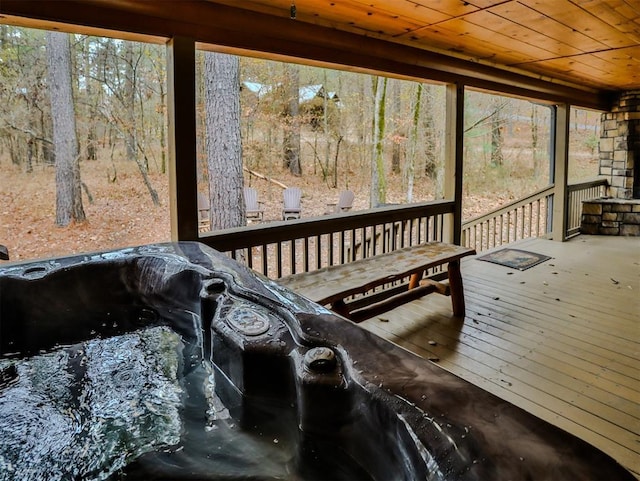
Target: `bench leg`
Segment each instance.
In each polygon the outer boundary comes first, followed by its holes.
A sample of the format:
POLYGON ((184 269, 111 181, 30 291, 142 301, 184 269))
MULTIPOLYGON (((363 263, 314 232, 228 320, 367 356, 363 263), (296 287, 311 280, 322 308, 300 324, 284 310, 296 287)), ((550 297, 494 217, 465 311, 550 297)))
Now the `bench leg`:
POLYGON ((408 287, 409 290, 413 289, 419 286, 420 285, 420 281, 422 277, 423 273, 419 272, 411 275, 408 287))
POLYGON ((465 313, 465 306, 463 286, 460 269, 460 261, 456 260, 448 263, 448 274, 451 297, 453 313, 455 317, 464 317, 465 313))

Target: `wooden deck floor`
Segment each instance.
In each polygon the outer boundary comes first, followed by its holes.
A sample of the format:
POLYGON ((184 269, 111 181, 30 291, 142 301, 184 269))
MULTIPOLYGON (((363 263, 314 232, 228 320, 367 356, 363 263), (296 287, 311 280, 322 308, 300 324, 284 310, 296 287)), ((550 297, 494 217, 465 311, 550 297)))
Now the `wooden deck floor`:
POLYGON ((463 259, 462 266, 466 304, 465 320, 452 318, 449 298, 433 294, 364 322, 362 326, 419 355, 432 360, 449 371, 589 442, 609 454, 640 478, 640 238, 593 236, 579 236, 565 243, 532 238, 510 246, 552 256, 550 260, 524 271, 520 271, 471 258, 463 259))

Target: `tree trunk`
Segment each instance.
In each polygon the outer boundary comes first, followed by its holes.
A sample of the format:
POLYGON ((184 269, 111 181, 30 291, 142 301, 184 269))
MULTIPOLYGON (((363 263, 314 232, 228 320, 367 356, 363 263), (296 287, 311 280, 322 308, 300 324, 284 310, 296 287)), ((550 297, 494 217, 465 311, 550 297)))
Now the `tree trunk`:
POLYGON ((246 213, 243 195, 242 150, 240 123, 240 101, 239 60, 237 56, 211 52, 205 52, 205 92, 208 169, 211 229, 216 230, 246 225, 246 213))
POLYGON ((90 37, 86 37, 84 43, 84 53, 83 51, 84 61, 85 93, 86 95, 87 112, 86 157, 87 160, 97 160, 97 149, 96 145, 97 141, 96 128, 96 108, 97 96, 92 95, 92 88, 93 82, 91 70, 91 57, 90 53, 91 49, 90 37))
POLYGON ((286 77, 285 81, 286 87, 286 117, 285 130, 283 142, 284 156, 284 163, 291 173, 297 176, 302 175, 300 157, 300 131, 299 108, 299 69, 298 65, 292 64, 286 64, 286 77))
POLYGON ((33 162, 35 155, 35 142, 31 136, 27 142, 27 149, 26 170, 25 168, 26 173, 33 173, 33 162))
POLYGON ((502 125, 503 124, 501 112, 502 108, 497 98, 494 103, 494 114, 491 118, 491 165, 496 166, 501 166, 503 163, 503 157, 502 148, 503 144, 502 125))
POLYGON ((376 207, 382 203, 386 203, 386 181, 384 169, 384 149, 383 142, 384 138, 385 116, 385 109, 387 77, 376 77, 374 114, 373 123, 373 143, 371 181, 371 207, 376 207))
POLYGON ((406 137, 401 116, 401 101, 400 82, 396 80, 391 80, 391 97, 393 130, 394 129, 392 136, 393 140, 392 149, 392 157, 391 168, 394 173, 400 173, 404 142, 406 137))
POLYGON ((136 85, 133 52, 133 46, 131 42, 125 42, 125 74, 123 98, 126 115, 126 125, 124 126, 126 155, 127 160, 135 161, 137 154, 136 126, 135 105, 135 91, 136 85))
MULTIPOLYGON (((166 96, 164 88, 165 79, 163 73, 158 74, 158 79, 160 102, 159 108, 163 114, 160 116, 161 122, 159 130, 160 151, 161 157, 161 173, 165 174, 167 169, 166 148, 166 141, 165 136, 166 126, 165 128, 167 112, 166 111, 166 96)), ((162 72, 162 70, 158 68, 158 72, 162 72)))
POLYGON ((426 87, 426 91, 424 97, 424 108, 425 112, 424 123, 424 133, 425 137, 424 146, 425 163, 424 170, 425 175, 430 179, 435 180, 437 176, 437 164, 436 147, 435 122, 433 114, 434 108, 434 101, 432 97, 432 87, 426 87))
MULTIPOLYGON (((324 153, 324 163, 325 169, 323 169, 323 181, 325 180, 329 170, 329 165, 330 149, 331 145, 328 118, 328 92, 325 91, 323 98, 323 134, 325 146, 324 153)), ((333 169, 333 188, 337 188, 337 177, 338 173, 337 170, 338 166, 337 163, 338 157, 336 154, 333 169)), ((327 83, 327 72, 324 68, 323 75, 323 84, 326 89, 327 83)))
POLYGON ((531 115, 530 119, 531 135, 531 145, 533 162, 534 170, 534 177, 538 177, 540 175, 542 168, 542 163, 538 152, 539 138, 537 107, 533 102, 531 105, 531 115))
POLYGON ((410 141, 410 150, 405 167, 405 174, 407 181, 407 186, 406 199, 408 203, 412 203, 415 171, 415 164, 416 160, 418 132, 419 126, 420 114, 423 85, 418 82, 416 92, 413 113, 411 138, 410 141))
POLYGON ((56 225, 65 226, 72 221, 85 221, 85 215, 82 203, 78 147, 76 131, 74 106, 72 92, 72 85, 69 35, 61 32, 47 32, 47 46, 49 66, 49 82, 53 128, 53 135, 55 155, 56 179, 56 225))

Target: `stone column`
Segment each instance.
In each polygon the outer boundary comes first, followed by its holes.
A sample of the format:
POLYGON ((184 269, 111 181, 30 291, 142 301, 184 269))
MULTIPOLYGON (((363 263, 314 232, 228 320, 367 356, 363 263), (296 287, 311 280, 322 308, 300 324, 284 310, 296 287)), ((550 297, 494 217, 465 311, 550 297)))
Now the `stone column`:
POLYGON ((640 164, 640 90, 635 90, 622 93, 611 112, 602 114, 602 126, 599 146, 600 152, 599 174, 608 178, 611 186, 611 195, 615 198, 625 199, 640 198, 640 165, 633 164, 640 164))

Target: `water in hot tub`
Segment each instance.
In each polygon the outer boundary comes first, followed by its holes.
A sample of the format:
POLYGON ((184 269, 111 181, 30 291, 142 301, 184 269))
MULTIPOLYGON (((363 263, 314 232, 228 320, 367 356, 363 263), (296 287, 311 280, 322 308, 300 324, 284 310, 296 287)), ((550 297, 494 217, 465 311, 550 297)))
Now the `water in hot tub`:
POLYGON ((200 359, 192 370, 182 370, 184 344, 178 334, 166 327, 155 327, 119 336, 92 340, 22 360, 0 360, 0 481, 23 480, 191 479, 301 479, 295 474, 293 440, 287 433, 257 426, 254 433, 239 428, 215 394, 211 366, 200 359), (188 372, 183 378, 178 372, 188 372))

